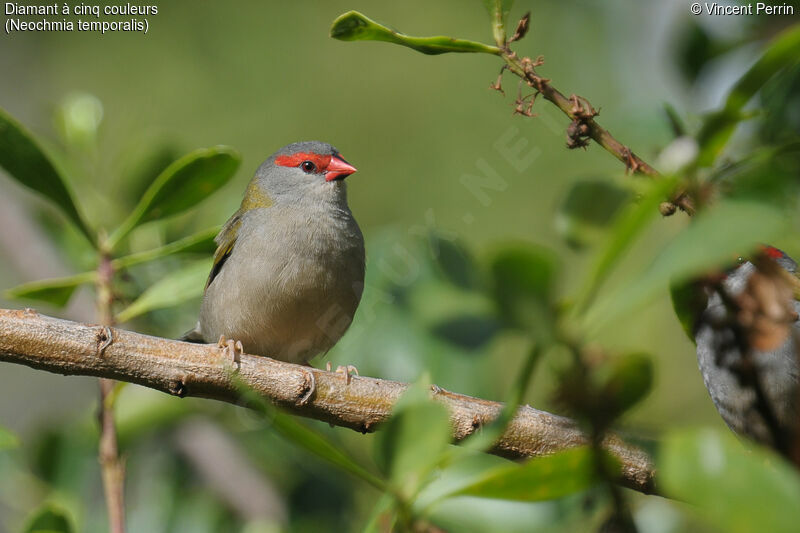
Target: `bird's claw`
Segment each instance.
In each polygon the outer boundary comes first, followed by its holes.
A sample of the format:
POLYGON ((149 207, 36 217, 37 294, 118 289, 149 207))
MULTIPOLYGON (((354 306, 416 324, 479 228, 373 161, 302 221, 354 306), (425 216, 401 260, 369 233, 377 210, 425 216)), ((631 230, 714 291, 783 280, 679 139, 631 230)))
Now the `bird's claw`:
MULTIPOLYGON (((345 376, 346 384, 349 385, 353 372, 356 376, 360 376, 358 370, 354 365, 340 365, 336 367, 335 373, 339 374, 343 374, 345 376)), ((326 364, 326 370, 331 373, 332 366, 331 362, 329 360, 326 364)))
POLYGON ((238 368, 241 364, 241 355, 243 352, 243 346, 240 340, 226 339, 225 335, 221 335, 217 345, 225 359, 229 360, 238 368))

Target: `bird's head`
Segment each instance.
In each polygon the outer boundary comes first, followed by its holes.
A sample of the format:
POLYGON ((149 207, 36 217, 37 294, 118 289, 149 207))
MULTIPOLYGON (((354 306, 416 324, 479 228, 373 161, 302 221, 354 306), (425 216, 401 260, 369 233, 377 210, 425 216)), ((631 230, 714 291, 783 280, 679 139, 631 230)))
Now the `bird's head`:
POLYGON ((356 168, 347 162, 334 147, 327 143, 316 141, 307 141, 290 144, 280 149, 267 159, 258 169, 247 195, 262 192, 269 196, 270 202, 295 202, 305 198, 316 198, 322 200, 341 196, 344 192, 344 178, 356 172, 356 168), (259 187, 260 191, 253 191, 253 186, 259 187))
POLYGON ((795 275, 798 266, 796 262, 784 252, 781 250, 772 246, 767 245, 763 245, 759 248, 762 253, 779 264, 782 268, 795 275))

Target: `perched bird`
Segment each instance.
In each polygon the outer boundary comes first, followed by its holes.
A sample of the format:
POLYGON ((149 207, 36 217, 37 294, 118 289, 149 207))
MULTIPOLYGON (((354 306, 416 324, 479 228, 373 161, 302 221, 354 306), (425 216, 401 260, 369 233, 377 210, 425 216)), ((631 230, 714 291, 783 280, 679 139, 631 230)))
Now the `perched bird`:
POLYGON ((705 385, 720 415, 733 431, 787 454, 797 431, 800 370, 798 348, 800 344, 800 302, 794 299, 792 289, 797 287, 797 263, 782 251, 772 247, 763 247, 761 268, 757 268, 752 262, 745 261, 732 271, 708 296, 707 306, 700 316, 695 331, 698 361, 705 385))
POLYGON ((216 239, 218 246, 206 285, 198 324, 181 339, 194 342, 216 343, 236 357, 243 347, 249 353, 305 365, 315 355, 327 352, 348 329, 361 298, 365 271, 365 253, 362 233, 347 204, 345 178, 356 171, 330 144, 315 141, 290 144, 277 151, 260 166, 247 188, 240 208, 226 223, 216 239))

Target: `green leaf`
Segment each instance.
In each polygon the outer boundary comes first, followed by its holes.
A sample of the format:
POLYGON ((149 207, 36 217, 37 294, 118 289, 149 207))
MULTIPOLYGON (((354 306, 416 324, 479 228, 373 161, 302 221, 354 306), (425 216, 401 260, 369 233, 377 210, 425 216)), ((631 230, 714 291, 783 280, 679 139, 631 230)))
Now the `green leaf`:
MULTIPOLYGON (((724 190, 731 197, 770 204, 779 209, 794 210, 800 185, 797 178, 800 173, 800 138, 795 137, 792 141, 781 145, 758 148, 745 155, 732 164, 727 164, 712 175, 710 179, 720 190, 724 190)), ((798 84, 800 88, 800 74, 798 84)))
POLYGON ((444 462, 434 478, 421 490, 412 503, 412 513, 419 516, 427 516, 431 509, 459 491, 484 479, 488 472, 496 470, 501 467, 507 467, 513 463, 509 460, 460 445, 450 447, 450 457, 444 462))
POLYGON ((72 533, 74 530, 71 519, 67 512, 63 509, 53 504, 46 504, 35 512, 29 519, 26 527, 23 529, 24 533, 72 533))
POLYGON ((119 445, 120 449, 132 449, 144 440, 155 434, 175 428, 183 420, 197 414, 196 410, 185 402, 175 401, 175 398, 167 395, 143 394, 129 394, 134 387, 126 386, 122 388, 115 387, 112 392, 118 396, 112 402, 114 411, 119 445))
POLYGON ((0 166, 4 168, 9 175, 25 186, 43 195, 61 208, 68 218, 76 224, 90 242, 94 242, 94 235, 83 220, 75 203, 67 182, 30 133, 4 110, 0 107, 0 166))
POLYGON ((445 283, 435 278, 418 281, 405 298, 409 312, 419 320, 421 324, 431 325, 441 322, 443 317, 476 316, 485 316, 490 317, 495 314, 495 303, 489 295, 478 291, 465 291, 451 283, 445 283))
POLYGON ((15 448, 19 446, 19 440, 17 436, 13 433, 4 427, 0 426, 0 451, 11 448, 15 448))
POLYGON ((673 105, 669 103, 664 103, 663 106, 666 117, 672 131, 674 137, 677 138, 683 137, 687 135, 687 127, 680 115, 673 105))
POLYGON ((685 430, 672 433, 665 439, 657 461, 660 487, 666 495, 695 505, 698 517, 723 531, 730 533, 746 533, 761 531, 773 533, 796 532, 798 527, 798 503, 800 499, 800 478, 794 469, 777 456, 763 449, 745 449, 731 432, 720 433, 709 430, 685 430))
POLYGON ((241 379, 241 375, 237 373, 230 375, 243 397, 248 400, 250 406, 254 408, 271 421, 272 427, 285 438, 300 447, 346 472, 352 474, 382 491, 386 489, 384 481, 370 472, 320 434, 312 430, 291 416, 281 413, 272 405, 268 403, 246 383, 241 379))
POLYGON ((696 216, 692 224, 669 243, 656 258, 653 264, 641 275, 630 281, 625 287, 596 306, 592 313, 592 318, 597 321, 596 326, 606 323, 650 300, 661 290, 667 289, 670 285, 683 283, 714 268, 724 266, 732 262, 735 257, 748 254, 761 242, 772 242, 784 233, 789 223, 782 212, 771 205, 739 200, 723 200, 696 216))
POLYGON ((737 46, 743 43, 734 36, 712 34, 699 18, 693 18, 682 24, 680 34, 676 36, 676 46, 672 47, 675 53, 673 60, 687 82, 694 83, 701 72, 710 62, 737 46))
POLYGON ((502 325, 494 316, 463 314, 449 317, 434 324, 431 329, 433 334, 465 350, 476 350, 484 346, 500 332, 502 325))
POLYGON ((506 43, 505 23, 509 12, 513 4, 513 0, 484 0, 484 5, 492 20, 493 33, 496 43, 500 46, 506 43))
POLYGON ((434 232, 430 236, 432 246, 434 250, 434 259, 439 270, 445 278, 455 285, 463 289, 469 290, 478 288, 481 284, 481 276, 477 266, 471 254, 462 244, 455 240, 446 239, 434 232))
POLYGON ((431 278, 419 282, 403 297, 409 314, 415 317, 416 321, 437 336, 466 349, 476 349, 491 339, 504 325, 497 317, 495 303, 486 292, 474 290, 466 291, 452 283, 443 282, 435 278, 431 278))
POLYGON ((96 272, 92 271, 66 277, 41 280, 23 284, 7 290, 4 295, 9 299, 30 300, 44 302, 60 308, 65 306, 78 286, 87 283, 93 283, 96 279, 96 272))
POLYGON ((800 103, 800 63, 773 76, 762 88, 760 92, 760 103, 764 113, 761 118, 759 129, 760 137, 767 143, 772 144, 789 141, 797 138, 800 127, 800 115, 792 112, 800 103))
POLYGON ((384 424, 377 436, 377 462, 389 477, 393 485, 407 497, 413 496, 419 489, 432 469, 441 461, 452 439, 452 433, 448 410, 441 404, 433 401, 429 395, 429 387, 422 382, 411 386, 396 404, 391 418, 384 424))
POLYGON ((737 125, 746 115, 741 111, 756 93, 775 73, 784 68, 792 66, 800 61, 800 26, 794 25, 775 37, 759 60, 738 80, 729 94, 723 109, 711 114, 706 118, 697 138, 700 149, 697 160, 697 166, 711 166, 727 144, 737 125))
POLYGON ((505 20, 515 0, 483 0, 484 6, 490 15, 501 18, 501 20, 505 20))
POLYGON ((285 437, 309 452, 327 461, 337 467, 371 484, 382 491, 385 487, 382 480, 369 472, 365 468, 318 433, 310 429, 289 415, 279 413, 272 419, 273 427, 285 437))
POLYGON ((609 364, 607 376, 602 380, 601 397, 610 415, 615 418, 642 400, 650 391, 653 381, 653 368, 651 359, 643 354, 635 353, 616 358, 609 364))
POLYGON ((174 162, 162 172, 148 188, 130 215, 109 239, 108 245, 111 249, 117 244, 133 229, 139 224, 150 221, 170 217, 193 207, 228 182, 237 170, 241 159, 239 153, 229 147, 218 146, 193 151, 174 162))
POLYGON ((572 364, 558 370, 558 387, 555 399, 565 407, 571 415, 600 432, 606 430, 617 418, 644 398, 652 387, 653 379, 653 371, 651 359, 644 354, 634 353, 607 359, 581 360, 573 358, 572 364))
POLYGON ((591 450, 584 447, 565 450, 552 455, 534 458, 520 465, 514 464, 500 466, 486 472, 481 478, 451 495, 468 495, 486 498, 504 499, 518 501, 539 501, 560 498, 588 488, 597 480, 591 450))
POLYGON ((182 253, 206 253, 210 254, 214 252, 216 248, 216 244, 214 239, 221 229, 221 226, 214 226, 190 236, 173 242, 163 246, 119 258, 111 262, 116 271, 142 263, 151 261, 175 254, 182 253))
POLYGON ((553 327, 552 299, 558 265, 555 254, 544 248, 527 245, 510 247, 498 253, 492 261, 491 268, 494 285, 494 294, 501 313, 512 327, 516 327, 542 337, 548 337, 553 327))
POLYGON ((545 350, 543 345, 537 342, 533 345, 523 363, 521 368, 516 374, 516 379, 508 397, 498 417, 482 428, 481 432, 475 432, 462 442, 462 448, 470 450, 477 450, 486 451, 500 438, 515 415, 527 391, 535 368, 545 350))
POLYGON ((608 181, 598 180, 582 180, 572 186, 564 202, 560 207, 556 217, 556 227, 571 246, 582 247, 595 241, 602 234, 602 230, 610 225, 620 210, 631 198, 630 192, 608 181))
POLYGON ((593 300, 598 290, 635 240, 638 235, 645 230, 658 214, 658 206, 669 194, 675 186, 676 180, 668 178, 662 178, 651 184, 649 189, 638 201, 622 211, 615 219, 607 242, 602 248, 594 265, 591 269, 582 289, 576 298, 575 311, 580 312, 585 311, 593 300))
POLYGON ((391 494, 385 492, 375 504, 363 529, 363 533, 382 533, 395 530, 394 525, 396 521, 395 505, 395 501, 391 494))
POLYGON ((203 293, 205 284, 213 262, 209 259, 193 262, 169 274, 151 286, 135 301, 117 315, 117 322, 124 323, 143 314, 159 309, 175 306, 190 299, 200 297, 203 293))
POLYGON ((691 281, 677 284, 673 283, 670 286, 670 293, 673 309, 684 331, 689 339, 694 343, 695 326, 700 315, 706 307, 708 298, 703 289, 696 283, 691 281))
POLYGON ((331 38, 346 41, 384 41, 408 47, 425 54, 432 55, 447 53, 486 53, 500 55, 502 51, 496 47, 477 42, 442 36, 424 37, 415 37, 406 35, 390 29, 370 19, 356 11, 350 11, 341 15, 334 21, 330 31, 331 38))

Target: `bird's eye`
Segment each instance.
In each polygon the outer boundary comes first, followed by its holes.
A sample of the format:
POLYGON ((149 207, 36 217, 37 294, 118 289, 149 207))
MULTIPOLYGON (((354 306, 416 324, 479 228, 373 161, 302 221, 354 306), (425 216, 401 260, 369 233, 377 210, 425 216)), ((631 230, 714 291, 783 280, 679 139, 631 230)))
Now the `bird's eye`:
POLYGON ((305 160, 307 161, 302 162, 300 166, 303 171, 307 173, 308 173, 314 172, 317 168, 315 164, 311 161, 305 160))

